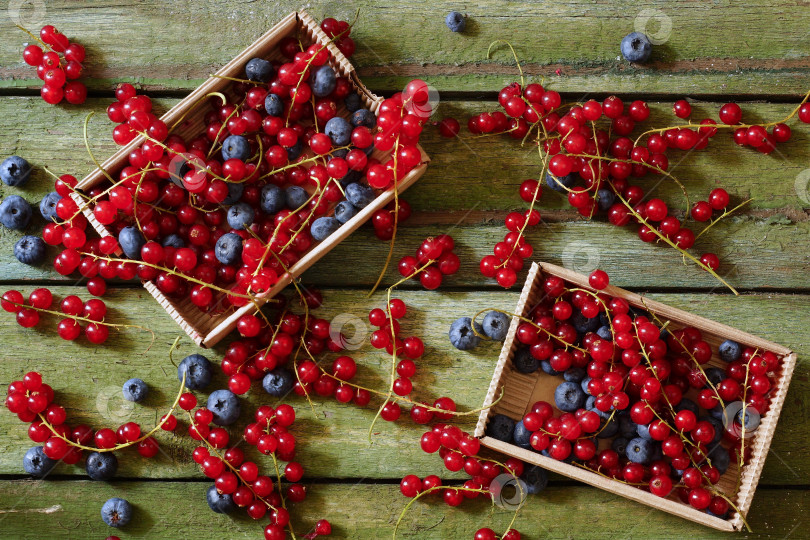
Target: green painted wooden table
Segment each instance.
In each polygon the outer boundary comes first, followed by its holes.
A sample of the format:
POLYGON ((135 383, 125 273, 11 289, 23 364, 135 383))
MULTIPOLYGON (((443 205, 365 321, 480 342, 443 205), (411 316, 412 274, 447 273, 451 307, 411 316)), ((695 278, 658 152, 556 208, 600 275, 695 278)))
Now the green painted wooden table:
MULTIPOLYGON (((497 90, 516 77, 515 65, 503 50, 487 60, 487 46, 505 36, 513 42, 528 75, 563 93, 565 101, 616 94, 650 100, 656 125, 664 122, 672 100, 690 95, 697 115, 713 115, 725 100, 745 102, 746 115, 763 119, 781 118, 810 86, 810 17, 805 3, 783 0, 736 2, 515 2, 415 2, 329 2, 309 8, 314 17, 361 15, 352 35, 359 46, 353 60, 362 79, 377 93, 397 92, 409 78, 422 77, 441 91, 439 114, 462 118, 493 107, 497 90), (664 41, 647 67, 633 67, 619 58, 618 41, 636 25, 664 41), (450 33, 442 23, 448 10, 470 8, 467 33, 450 33)), ((632 232, 581 220, 556 193, 548 192, 540 204, 546 225, 529 234, 538 260, 578 265, 593 253, 614 283, 786 345, 799 353, 799 362, 749 518, 754 533, 737 537, 806 537, 810 491, 808 343, 810 223, 808 132, 806 126, 770 157, 739 149, 725 136, 676 167, 690 193, 704 197, 715 185, 727 188, 736 199, 754 197, 753 204, 700 239, 698 248, 720 254, 723 274, 743 293, 736 298, 669 249, 640 243, 632 232)), ((298 4, 292 2, 136 1, 9 1, 0 18, 0 155, 21 154, 38 167, 26 189, 1 188, 2 197, 18 193, 35 204, 53 186, 41 167, 81 177, 93 169, 82 144, 82 121, 89 111, 103 112, 118 81, 135 82, 166 110, 298 4), (35 28, 50 22, 88 48, 86 80, 92 95, 82 107, 51 107, 38 98, 39 82, 20 58, 25 37, 11 21, 35 28)), ((420 239, 452 229, 462 261, 461 271, 433 293, 405 286, 400 294, 415 315, 404 324, 406 331, 425 337, 428 349, 415 380, 419 399, 450 394, 465 411, 481 405, 499 349, 491 343, 467 354, 451 349, 445 334, 451 320, 486 307, 513 308, 518 292, 496 288, 477 271, 478 260, 502 237, 504 212, 522 206, 515 193, 522 179, 539 175, 536 157, 501 137, 449 142, 428 129, 423 144, 433 161, 423 179, 407 194, 415 213, 400 232, 396 254, 412 253, 420 239)), ((119 453, 120 470, 114 483, 90 483, 80 467, 62 465, 44 482, 22 476, 21 457, 30 445, 24 426, 8 412, 0 412, 0 538, 102 538, 113 533, 98 517, 101 502, 118 494, 136 505, 136 520, 118 534, 123 538, 260 538, 262 527, 243 515, 228 517, 210 513, 203 497, 208 484, 191 461, 189 438, 159 434, 164 452, 146 462, 130 450, 119 453)), ((166 353, 180 330, 142 288, 121 284, 112 286, 105 299, 116 320, 150 327, 157 339, 146 353, 147 334, 131 329, 114 333, 104 347, 64 342, 54 334, 55 319, 46 318, 40 329, 23 330, 7 315, 0 317, 2 386, 34 369, 53 385, 72 421, 113 426, 125 419, 152 426, 172 398, 178 383, 166 353), (145 404, 126 409, 118 397, 121 382, 136 375, 155 389, 145 404)), ((444 472, 439 460, 418 450, 420 428, 408 422, 377 425, 371 446, 365 438, 374 411, 317 399, 314 411, 295 398, 300 461, 305 465, 309 497, 291 511, 297 531, 306 531, 319 517, 331 520, 337 538, 389 537, 405 502, 397 487, 403 474, 440 474, 449 481, 461 477, 444 472)), ((530 498, 515 524, 525 537, 712 537, 729 536, 556 477, 546 491, 530 498)), ((343 312, 363 318, 382 296, 366 298, 388 250, 366 228, 352 236, 305 275, 305 281, 322 288, 326 302, 319 315, 329 319, 343 312)), ((512 515, 478 500, 453 510, 438 502, 416 503, 399 531, 402 538, 468 538, 482 525, 502 530, 512 515)), ((87 290, 50 269, 22 266, 10 254, 18 232, 0 229, 0 282, 26 292, 43 283, 60 296, 87 290)), ((356 352, 362 384, 382 386, 388 360, 366 346, 356 352)), ((91 121, 88 136, 98 157, 113 153, 109 124, 101 115, 91 121)), ((679 200, 679 188, 663 181, 655 192, 666 200, 679 200)), ((180 353, 189 354, 197 348, 184 336, 180 353)), ((247 409, 267 400, 254 390, 247 409)), ((218 361, 224 350, 220 346, 207 354, 218 361)))

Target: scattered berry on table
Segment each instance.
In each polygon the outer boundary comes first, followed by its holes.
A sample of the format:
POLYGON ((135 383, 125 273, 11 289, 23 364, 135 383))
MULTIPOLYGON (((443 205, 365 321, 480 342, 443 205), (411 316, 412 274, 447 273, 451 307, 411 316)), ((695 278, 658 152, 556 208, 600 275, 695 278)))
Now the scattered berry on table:
MULTIPOLYGON (((456 348, 460 350, 471 350, 478 346, 480 339, 473 330, 472 325, 473 323, 471 317, 461 317, 452 323, 449 332, 450 343, 456 348)), ((483 329, 480 324, 476 322, 476 330, 479 334, 483 334, 483 329)))
POLYGON ((86 457, 85 469, 89 477, 93 480, 98 480, 105 481, 110 479, 115 476, 118 468, 118 460, 112 452, 92 452, 86 457))
POLYGON ((495 341, 504 341, 508 332, 511 321, 510 317, 504 313, 492 310, 486 313, 482 323, 483 333, 495 341))
POLYGON ((19 262, 29 265, 36 265, 42 263, 45 258, 45 243, 40 237, 32 236, 24 236, 16 242, 13 249, 14 255, 19 262))
POLYGON ((4 199, 0 205, 0 224, 8 228, 18 230, 24 230, 29 225, 32 215, 32 208, 26 200, 17 195, 10 195, 4 199))
POLYGON ((36 446, 29 449, 25 454, 23 460, 23 467, 26 473, 40 478, 44 477, 51 472, 58 462, 50 458, 44 453, 42 446, 36 446))
POLYGON ((238 397, 229 390, 222 389, 214 391, 210 394, 207 402, 207 407, 213 414, 213 422, 218 425, 225 426, 233 424, 238 418, 241 412, 241 408, 238 397))
POLYGON ((628 62, 639 63, 647 62, 652 54, 652 45, 649 39, 645 34, 637 32, 632 32, 624 37, 621 42, 621 53, 628 62))
POLYGON ((124 399, 134 402, 139 402, 145 399, 148 393, 149 389, 148 385, 140 378, 131 378, 124 383, 122 390, 124 399))
POLYGON ((116 528, 125 526, 131 521, 133 511, 132 507, 128 501, 121 498, 116 497, 108 499, 102 506, 101 513, 103 521, 108 525, 116 528))
POLYGON ((203 390, 210 384, 213 374, 213 369, 210 361, 205 357, 199 354, 193 354, 184 358, 178 366, 178 380, 182 380, 185 373, 186 379, 185 384, 187 388, 194 390, 203 390))
POLYGON ((461 13, 456 11, 452 11, 446 16, 445 21, 446 26, 453 32, 464 32, 466 25, 466 17, 461 13))
POLYGON ((28 182, 31 172, 31 165, 23 158, 15 155, 7 158, 0 164, 0 180, 7 185, 14 187, 18 187, 22 186, 28 182))

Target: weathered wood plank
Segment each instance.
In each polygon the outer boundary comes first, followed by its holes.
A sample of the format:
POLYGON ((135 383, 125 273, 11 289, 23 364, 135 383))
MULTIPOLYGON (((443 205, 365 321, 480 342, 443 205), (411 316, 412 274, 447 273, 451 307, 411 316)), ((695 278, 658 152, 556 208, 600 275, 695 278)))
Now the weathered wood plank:
MULTIPOLYGON (((352 35, 358 46, 353 60, 362 76, 374 89, 397 90, 416 75, 429 80, 441 90, 496 90, 517 75, 510 54, 502 50, 487 60, 487 46, 496 39, 511 39, 528 73, 557 81, 562 90, 576 92, 640 92, 707 94, 764 94, 797 95, 807 90, 809 37, 806 32, 804 6, 787 0, 698 5, 691 2, 618 2, 597 4, 576 0, 552 4, 484 3, 469 7, 468 31, 454 35, 444 25, 444 17, 451 8, 424 1, 379 4, 368 0, 347 5, 331 2, 309 8, 314 17, 335 16, 351 20, 358 6, 360 17, 352 35), (642 68, 629 65, 620 57, 619 42, 637 26, 667 43, 656 48, 652 63, 642 68), (706 17, 713 21, 711 32, 706 32, 706 17)), ((87 72, 91 88, 109 90, 117 81, 132 81, 154 89, 192 89, 286 14, 302 6, 289 0, 258 8, 253 3, 183 2, 168 6, 161 2, 122 2, 101 6, 91 1, 61 1, 44 3, 41 11, 11 7, 0 28, 9 37, 0 47, 0 88, 39 88, 40 83, 21 59, 22 43, 29 38, 12 26, 15 19, 35 30, 44 23, 56 23, 60 30, 88 47, 87 72), (193 46, 189 46, 189 30, 194 29, 193 46)))
MULTIPOLYGON (((109 534, 141 538, 260 538, 267 520, 252 521, 241 510, 230 516, 211 514, 204 499, 208 483, 135 482, 97 483, 70 481, 5 481, 0 482, 0 509, 4 510, 3 528, 10 537, 23 539, 64 538, 99 538, 109 534), (126 498, 135 508, 132 522, 117 532, 104 524, 99 514, 103 501, 114 496, 126 498), (155 501, 171 501, 171 506, 157 505, 155 501)), ((810 493, 805 490, 758 489, 748 520, 754 533, 722 533, 589 487, 573 486, 552 486, 543 492, 528 497, 514 525, 525 538, 603 538, 660 539, 676 537, 713 538, 782 538, 795 534, 803 522, 802 512, 810 502, 810 493)), ((408 500, 399 493, 398 486, 360 483, 355 485, 310 484, 308 498, 290 511, 297 535, 308 533, 318 519, 328 519, 332 525, 332 538, 374 539, 391 537, 398 517, 408 500)), ((502 534, 509 525, 513 512, 493 507, 488 501, 480 497, 452 509, 440 501, 417 501, 403 519, 396 538, 442 539, 451 538, 471 538, 479 527, 490 527, 502 534)))
MULTIPOLYGON (((178 383, 166 351, 180 330, 144 291, 114 289, 107 298, 112 320, 149 326, 156 334, 155 345, 144 353, 150 335, 130 328, 113 334, 105 347, 90 347, 82 338, 72 343, 61 341, 54 333, 56 319, 45 318, 37 330, 21 329, 8 314, 0 318, 0 332, 5 338, 3 386, 30 370, 39 370, 56 391, 59 402, 67 407, 70 421, 100 428, 134 420, 145 427, 154 425, 176 395, 178 383), (143 378, 154 391, 144 404, 129 405, 121 399, 120 388, 124 381, 135 376, 143 378)), ((299 418, 293 430, 300 443, 298 457, 307 469, 307 476, 319 478, 394 478, 409 474, 447 474, 436 457, 421 453, 417 441, 424 429, 406 419, 394 425, 381 421, 376 425, 371 447, 366 436, 375 409, 341 405, 332 399, 314 398, 314 413, 302 398, 289 396, 299 418)), ((810 306, 805 296, 775 295, 747 295, 737 298, 721 295, 689 294, 656 294, 651 297, 791 347, 799 354, 799 364, 762 478, 764 484, 808 485, 810 458, 802 449, 807 445, 805 424, 789 420, 803 417, 810 384, 805 373, 810 346, 804 339, 810 306)), ((400 292, 410 311, 402 325, 404 334, 422 336, 427 348, 414 379, 414 398, 429 401, 446 394, 456 400, 460 410, 474 410, 482 404, 500 348, 494 343, 487 343, 471 353, 454 350, 445 336, 450 323, 459 316, 470 316, 487 307, 513 310, 518 294, 477 292, 463 293, 400 292)), ((188 458, 193 447, 191 439, 162 433, 157 436, 165 452, 147 463, 131 450, 119 452, 121 478, 196 478, 200 473, 188 458)), ((325 290, 325 306, 315 314, 332 321, 338 314, 351 321, 344 330, 351 338, 355 323, 360 337, 371 331, 364 322, 369 310, 381 301, 381 294, 367 300, 364 291, 325 290)), ((3 409, 0 414, 0 474, 20 474, 22 455, 32 444, 18 419, 3 409)), ((383 391, 391 359, 366 345, 350 353, 359 363, 358 384, 383 391)), ((257 405, 274 402, 256 385, 244 402, 243 419, 231 433, 236 438, 257 405)), ((175 360, 198 350, 185 337, 175 360)), ((224 351, 223 345, 204 354, 218 363, 224 351)), ((83 469, 62 465, 59 474, 83 475, 83 469)), ((225 379, 218 368, 211 390, 225 386, 225 379)), ((460 418, 463 428, 472 430, 475 417, 460 418)), ((60 286, 53 291, 60 298, 75 290, 60 286)))
MULTIPOLYGON (((440 138, 436 127, 426 126, 422 142, 432 161, 426 173, 405 197, 415 209, 424 211, 499 210, 522 207, 517 190, 523 179, 539 176, 541 167, 536 150, 504 135, 475 137, 463 128, 461 140, 440 138)), ((793 140, 779 145, 779 152, 766 157, 750 149, 741 149, 734 144, 728 131, 719 133, 705 150, 687 154, 676 150, 669 151, 670 172, 683 183, 693 202, 708 197, 709 190, 719 186, 726 188, 738 203, 752 197, 751 209, 809 208, 808 183, 810 175, 797 182, 797 177, 808 168, 810 157, 810 128, 795 120, 793 140)), ((40 169, 46 167, 58 174, 68 173, 81 178, 95 169, 83 143, 83 124, 88 112, 96 111, 88 126, 88 135, 93 153, 100 162, 119 149, 111 139, 112 126, 104 112, 111 99, 92 98, 83 106, 56 111, 39 98, 13 97, 0 101, 0 114, 5 120, 0 128, 0 156, 20 154, 38 168, 24 189, 14 190, 3 186, 0 193, 17 193, 35 202, 53 188, 53 179, 40 169)), ((638 180, 638 184, 682 211, 687 206, 681 190, 673 180, 651 176, 638 180)), ((498 107, 494 101, 442 101, 435 117, 454 116, 464 124, 471 115, 498 107)), ((753 121, 776 121, 790 114, 793 105, 753 103, 745 105, 746 119, 753 121)), ((634 137, 646 129, 684 124, 672 114, 672 102, 652 102, 652 119, 635 129, 634 137)), ((706 117, 716 117, 722 102, 694 102, 693 119, 697 122, 706 117)), ((541 209, 571 209, 562 196, 547 189, 541 201, 541 209)), ((155 107, 162 112, 174 105, 176 100, 158 97, 155 107)))
MULTIPOLYGON (((610 273, 612 283, 624 287, 666 289, 694 288, 712 290, 723 290, 716 280, 691 263, 684 265, 678 252, 667 246, 650 245, 641 242, 631 228, 618 229, 604 222, 573 221, 569 222, 550 222, 529 232, 528 237, 534 248, 532 259, 570 266, 580 271, 588 271, 598 265, 610 273)), ((804 290, 809 286, 806 275, 810 256, 810 221, 795 223, 784 217, 763 219, 731 218, 715 227, 700 239, 694 253, 698 256, 704 251, 716 252, 721 258, 721 273, 734 286, 741 289, 787 289, 804 290)), ((467 216, 475 222, 456 226, 465 213, 458 212, 451 214, 414 216, 414 224, 399 231, 393 262, 385 281, 390 284, 400 278, 395 266, 400 257, 413 253, 426 237, 449 232, 456 241, 456 253, 462 258, 459 274, 445 278, 441 290, 463 287, 497 288, 494 281, 479 274, 479 262, 507 232, 502 223, 503 213, 467 216), (416 220, 429 221, 431 225, 416 225, 416 220)), ((388 251, 387 243, 379 241, 369 227, 364 227, 338 246, 304 275, 305 282, 320 286, 371 287, 383 267, 388 251)), ((73 284, 77 278, 59 276, 47 262, 40 267, 26 266, 9 256, 0 259, 0 283, 18 280, 43 280, 73 284)), ((0 251, 9 254, 22 233, 2 229, 0 233, 0 251)), ((406 287, 417 287, 417 282, 407 282, 406 287)), ((49 248, 53 257, 59 251, 49 248)))

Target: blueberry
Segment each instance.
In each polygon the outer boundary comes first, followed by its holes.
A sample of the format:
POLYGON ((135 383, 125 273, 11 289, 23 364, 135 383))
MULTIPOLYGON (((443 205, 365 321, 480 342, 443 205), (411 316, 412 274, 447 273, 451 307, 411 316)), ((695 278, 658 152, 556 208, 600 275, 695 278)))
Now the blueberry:
POLYGON ((28 226, 32 217, 32 208, 26 200, 16 195, 12 195, 5 198, 0 205, 0 224, 10 229, 23 230, 28 226))
POLYGON ((638 437, 630 440, 626 447, 626 456, 631 462, 643 464, 648 464, 651 460, 653 452, 653 443, 650 441, 641 437, 638 437))
POLYGON ((286 192, 276 185, 272 184, 268 184, 262 188, 260 202, 260 207, 263 212, 270 215, 276 214, 278 212, 283 209, 286 203, 286 192))
POLYGON ((597 435, 598 438, 603 439, 609 439, 613 437, 618 433, 619 429, 618 421, 612 420, 603 419, 600 425, 600 429, 597 435))
POLYGON ((525 469, 520 478, 526 485, 526 494, 530 495, 535 494, 545 489, 548 483, 548 472, 540 466, 534 465, 525 469))
POLYGON ((227 219, 229 226, 233 229, 239 230, 248 228, 252 224, 255 217, 255 212, 251 206, 246 203, 238 203, 231 206, 228 210, 227 215, 227 219))
POLYGON ((227 182, 228 191, 228 195, 222 202, 223 205, 229 206, 234 204, 240 200, 244 191, 244 184, 240 182, 227 182))
POLYGON ((287 208, 291 210, 297 210, 305 204, 309 198, 309 195, 302 187, 293 185, 286 188, 285 199, 287 208))
POLYGON ((650 57, 652 52, 652 45, 649 39, 645 34, 637 32, 632 32, 623 38, 621 42, 621 53, 628 62, 635 62, 639 63, 647 61, 650 57))
POLYGON ((225 265, 231 265, 236 263, 241 260, 243 244, 243 239, 236 233, 231 232, 223 235, 216 241, 214 251, 216 259, 221 263, 225 265))
POLYGON ((216 513, 225 514, 230 513, 236 509, 236 504, 234 503, 231 495, 218 492, 215 485, 211 485, 207 490, 206 497, 210 509, 216 513))
POLYGON ((342 224, 347 222, 354 217, 358 213, 358 209, 347 200, 343 200, 336 205, 334 213, 334 217, 342 224))
POLYGON ((276 94, 271 93, 266 96, 265 102, 265 109, 266 113, 270 116, 279 117, 283 114, 284 110, 284 103, 282 98, 276 94))
POLYGON ((287 156, 289 161, 293 161, 298 158, 301 154, 303 150, 304 146, 303 147, 303 142, 300 138, 292 147, 286 149, 287 156))
POLYGON ((29 179, 31 171, 31 166, 24 158, 17 156, 10 156, 0 164, 0 178, 2 182, 9 186, 16 187, 24 185, 29 179))
POLYGON ((675 408, 676 412, 683 410, 688 410, 692 412, 697 415, 699 411, 699 408, 695 402, 687 398, 683 398, 678 404, 675 408))
POLYGON ((47 222, 56 221, 58 217, 56 213, 56 205, 62 197, 56 192, 47 193, 40 202, 39 207, 40 213, 47 222))
POLYGON ((141 260, 141 250, 146 241, 142 233, 134 226, 129 226, 124 228, 119 232, 118 241, 120 246, 127 258, 134 260, 141 260))
POLYGON ((725 417, 724 410, 722 406, 719 404, 709 411, 711 417, 717 420, 723 421, 725 417))
POLYGON ((505 415, 499 414, 495 414, 489 421, 486 428, 486 435, 504 442, 510 442, 514 431, 515 421, 505 415))
POLYGON ((613 338, 612 337, 612 333, 609 326, 601 326, 597 329, 596 333, 599 337, 607 341, 612 342, 613 338))
POLYGON ((734 418, 734 423, 741 431, 744 427, 744 430, 749 433, 757 429, 760 423, 760 415, 752 409, 747 407, 739 409, 734 418))
POLYGON ((652 437, 649 431, 649 424, 638 424, 636 429, 639 436, 645 440, 652 441, 652 437))
POLYGON ((587 397, 579 384, 572 382, 564 382, 557 386, 554 396, 557 408, 564 412, 573 412, 582 407, 585 402, 587 397))
POLYGON ((131 378, 124 383, 122 390, 124 399, 134 402, 139 402, 146 398, 149 389, 146 383, 141 378, 131 378))
POLYGON ((112 452, 92 452, 87 457, 85 465, 86 472, 91 479, 103 481, 108 480, 116 474, 118 466, 118 461, 112 452))
POLYGON ((452 11, 445 17, 445 23, 448 28, 453 32, 463 32, 465 28, 466 24, 466 19, 464 15, 456 11, 452 11))
POLYGON ((623 436, 619 436, 614 439, 611 443, 611 449, 617 452, 621 456, 625 456, 627 447, 629 440, 623 436))
POLYGON ((251 150, 249 142, 245 137, 238 135, 230 135, 223 141, 221 153, 223 161, 230 159, 237 159, 245 161, 251 157, 251 150))
POLYGON ((637 424, 634 423, 628 414, 619 414, 618 417, 619 429, 621 436, 626 438, 631 439, 637 436, 637 424))
POLYGON ((132 517, 132 508, 129 502, 123 499, 115 497, 107 500, 103 505, 101 509, 101 514, 102 518, 106 524, 112 527, 121 527, 127 525, 130 521, 132 517))
POLYGON ((727 362, 737 361, 740 357, 742 352, 742 348, 740 344, 732 340, 727 340, 720 344, 718 352, 721 359, 727 362))
POLYGON ((375 129, 377 120, 374 113, 367 109, 361 108, 354 112, 351 117, 351 124, 355 127, 363 126, 371 129, 375 129))
POLYGON ((585 377, 586 373, 585 369, 578 367, 574 366, 566 370, 563 374, 564 380, 568 382, 573 382, 578 383, 582 381, 585 377))
POLYGON ((212 392, 209 396, 207 402, 207 408, 213 412, 213 422, 218 425, 225 426, 233 424, 239 417, 241 410, 240 404, 236 395, 228 389, 222 389, 212 392))
POLYGON ((342 116, 335 116, 327 122, 324 128, 324 133, 329 136, 332 142, 336 146, 344 146, 350 143, 351 139, 352 127, 342 116))
POLYGON ((571 322, 578 333, 585 334, 583 333, 594 332, 600 327, 600 322, 598 317, 588 318, 584 316, 581 312, 576 312, 571 318, 571 322))
MULTIPOLYGON (((469 317, 461 317, 452 323, 449 332, 449 338, 452 345, 459 350, 470 350, 478 346, 480 342, 480 338, 474 332, 472 326, 472 319, 469 317)), ((477 321, 475 324, 475 329, 480 335, 483 331, 481 326, 477 321)))
POLYGON ((262 381, 262 385, 265 391, 272 396, 277 397, 283 397, 291 390, 295 382, 295 377, 290 371, 281 367, 271 371, 265 375, 262 381))
POLYGON ((311 225, 310 232, 314 240, 319 241, 323 241, 340 228, 341 224, 335 217, 323 216, 316 219, 311 225))
POLYGON ((268 82, 273 78, 275 71, 271 63, 268 61, 261 58, 253 58, 245 65, 245 73, 248 80, 259 82, 268 82))
POLYGON ((707 382, 704 386, 706 388, 710 388, 712 384, 715 388, 725 377, 725 370, 717 367, 712 366, 703 370, 706 376, 707 382))
POLYGON ((730 456, 728 451, 720 444, 715 444, 707 454, 712 466, 717 468, 721 475, 725 473, 729 467, 730 463, 730 456))
POLYGON ((187 246, 185 242, 178 234, 171 234, 166 236, 160 244, 164 247, 173 247, 177 249, 187 246))
POLYGON ((356 183, 350 183, 345 188, 347 198, 356 208, 364 208, 374 200, 375 195, 372 189, 367 185, 356 183))
MULTIPOLYGON (((598 415, 601 419, 606 421, 611 418, 611 411, 602 411, 594 406, 595 401, 596 397, 590 396, 586 399, 585 406, 586 409, 592 411, 598 415)), ((618 428, 618 422, 617 425, 618 428)))
POLYGON ((16 242, 13 249, 14 256, 22 263, 30 265, 35 265, 40 263, 44 260, 46 247, 44 241, 39 237, 26 235, 16 242))
POLYGON ((201 390, 208 386, 211 381, 212 375, 212 365, 207 358, 199 354, 193 354, 184 358, 178 366, 178 379, 182 380, 184 372, 186 376, 185 386, 192 390, 201 390))
POLYGON ((509 316, 501 312, 495 311, 489 311, 484 317, 482 325, 484 334, 496 341, 504 341, 509 329, 511 321, 509 316))
POLYGON ((344 104, 347 110, 352 113, 363 107, 362 106, 362 101, 360 97, 357 93, 351 92, 344 100, 344 104))
POLYGON ((576 179, 574 174, 572 173, 563 177, 557 177, 547 172, 546 175, 546 185, 553 190, 563 193, 567 193, 566 188, 571 188, 574 184, 576 179))
POLYGON ((588 390, 588 385, 591 379, 592 378, 586 376, 581 382, 581 387, 586 394, 590 396, 589 388, 588 390))
POLYGON ((512 440, 514 444, 521 447, 525 449, 531 449, 530 440, 532 432, 527 429, 524 425, 522 420, 515 424, 513 433, 512 440))
POLYGON ((43 447, 39 446, 36 446, 29 449, 25 454, 23 458, 23 468, 26 473, 41 478, 45 476, 56 466, 57 462, 45 455, 43 447))
POLYGON ((311 72, 309 83, 313 94, 317 97, 324 97, 332 93, 336 86, 336 75, 333 69, 327 65, 322 65, 311 72))
POLYGON ((548 374, 553 376, 557 376, 562 373, 558 371, 553 368, 549 360, 543 360, 539 362, 539 366, 542 371, 548 374))
MULTIPOLYGON (((335 157, 345 158, 349 151, 347 148, 340 148, 332 150, 330 160, 335 157)), ((347 171, 347 175, 344 175, 344 177, 339 179, 339 180, 343 180, 349 173, 347 171)))
POLYGON ((604 211, 606 211, 614 204, 615 200, 615 194, 611 190, 607 189, 599 189, 597 192, 597 197, 599 208, 604 211))

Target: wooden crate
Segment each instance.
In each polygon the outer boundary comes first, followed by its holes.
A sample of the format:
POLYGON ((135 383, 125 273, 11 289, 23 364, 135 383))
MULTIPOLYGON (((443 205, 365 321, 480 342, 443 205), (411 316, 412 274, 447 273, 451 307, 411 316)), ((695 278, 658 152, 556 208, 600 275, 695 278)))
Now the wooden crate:
MULTIPOLYGON (((712 516, 681 502, 674 493, 668 498, 662 498, 641 489, 612 480, 585 469, 559 461, 485 435, 488 420, 495 414, 503 414, 517 421, 530 411, 533 404, 541 399, 554 405, 554 391, 562 377, 549 375, 539 369, 533 374, 523 374, 514 369, 511 360, 519 344, 515 336, 521 320, 514 316, 495 369, 474 434, 487 447, 621 496, 713 528, 726 531, 741 530, 744 525, 743 518, 751 507, 752 500, 786 395, 796 361, 796 354, 784 347, 730 327, 651 300, 614 286, 608 286, 603 292, 608 295, 625 299, 632 306, 636 306, 655 314, 662 320, 671 320, 670 329, 692 326, 700 330, 713 350, 713 356, 706 366, 726 366, 716 355, 718 344, 727 339, 732 339, 743 345, 771 351, 780 357, 780 367, 770 394, 770 405, 753 437, 746 440, 753 453, 741 470, 740 489, 736 494, 729 493, 736 487, 738 468, 734 459, 718 485, 732 500, 743 516, 731 510, 727 519, 712 516), (499 402, 492 406, 503 391, 503 396, 499 402)), ((546 275, 557 276, 577 287, 594 291, 588 282, 588 277, 551 264, 533 262, 514 313, 526 317, 543 295, 542 283, 546 275)))
MULTIPOLYGON (((234 83, 221 77, 243 78, 245 64, 252 58, 259 57, 271 60, 282 59, 276 45, 286 36, 298 34, 307 45, 314 43, 325 44, 332 55, 330 64, 339 76, 347 77, 355 91, 359 94, 365 107, 376 113, 383 99, 373 94, 362 84, 350 62, 329 39, 316 22, 304 10, 290 14, 243 51, 185 98, 160 118, 170 127, 182 119, 180 126, 173 132, 186 138, 192 138, 203 132, 206 107, 193 106, 212 92, 223 91, 234 83)), ((163 294, 151 280, 143 285, 158 302, 198 345, 205 347, 213 346, 233 330, 241 316, 256 311, 253 304, 227 310, 223 313, 211 314, 202 311, 191 303, 190 298, 172 299, 163 294)), ((325 240, 317 244, 289 269, 270 290, 255 297, 261 305, 271 299, 317 261, 369 219, 372 214, 394 200, 394 190, 377 191, 376 199, 325 240)), ((129 153, 145 141, 139 136, 123 147, 77 185, 77 189, 86 190, 106 180, 105 171, 115 177, 122 168, 127 165, 129 153)), ((427 154, 419 147, 423 161, 396 184, 398 192, 402 193, 424 174, 429 161, 427 154)), ((88 208, 79 194, 71 194, 95 230, 102 236, 109 235, 109 231, 94 218, 92 206, 88 208)), ((383 162, 389 159, 391 153, 374 150, 371 156, 383 162)), ((345 107, 340 103, 338 114, 346 113, 345 107)))

